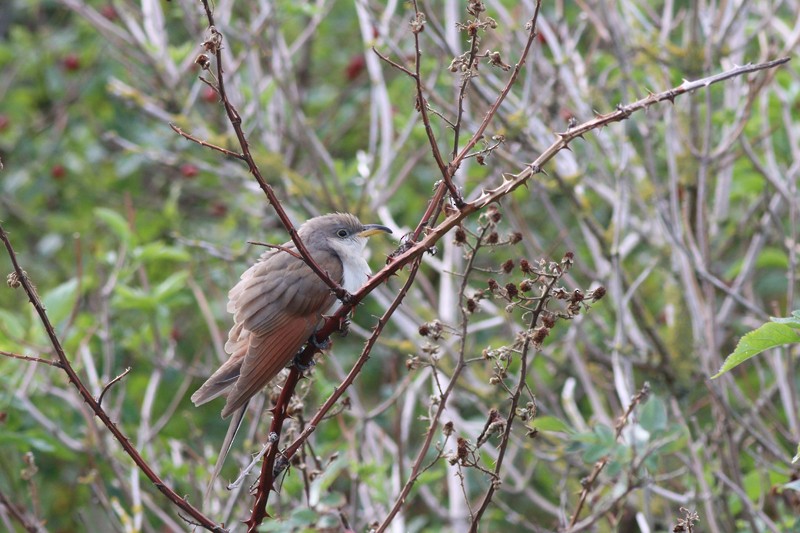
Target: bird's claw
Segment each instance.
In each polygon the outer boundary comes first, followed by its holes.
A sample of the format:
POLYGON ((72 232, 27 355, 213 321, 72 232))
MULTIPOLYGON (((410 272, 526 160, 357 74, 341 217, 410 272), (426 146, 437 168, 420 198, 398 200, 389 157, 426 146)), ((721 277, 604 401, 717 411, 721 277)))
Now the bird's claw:
POLYGON ((314 345, 313 346, 320 350, 327 350, 331 345, 331 340, 327 337, 321 341, 318 340, 315 334, 311 336, 310 342, 314 345))
POLYGON ((339 333, 341 337, 346 337, 348 334, 351 321, 349 317, 344 317, 340 319, 339 328, 339 333))
POLYGON ((316 364, 313 358, 309 362, 304 362, 302 359, 301 354, 299 354, 294 357, 293 361, 293 365, 301 372, 305 372, 311 368, 316 364))

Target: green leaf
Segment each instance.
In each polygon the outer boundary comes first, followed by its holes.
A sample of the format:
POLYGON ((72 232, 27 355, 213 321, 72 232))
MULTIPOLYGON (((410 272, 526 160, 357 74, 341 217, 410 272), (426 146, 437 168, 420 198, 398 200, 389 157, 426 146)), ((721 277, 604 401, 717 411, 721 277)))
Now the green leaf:
POLYGON ((717 374, 711 377, 714 379, 729 371, 748 359, 770 348, 800 342, 800 335, 790 326, 774 322, 769 322, 743 336, 740 340, 734 352, 728 356, 717 374))
POLYGON ((549 416, 542 416, 535 419, 532 424, 535 428, 541 431, 566 432, 570 431, 569 426, 563 421, 555 417, 549 416))
POLYGON ((796 310, 792 312, 792 317, 770 317, 771 321, 779 324, 783 324, 796 329, 800 329, 800 311, 796 310))
POLYGON ((78 279, 74 278, 61 284, 50 291, 42 297, 42 301, 47 311, 48 317, 53 324, 57 324, 67 318, 76 304, 78 295, 77 293, 78 283, 78 279))
POLYGON ((186 251, 177 247, 169 246, 160 241, 156 241, 137 248, 134 251, 132 255, 136 258, 146 263, 158 260, 167 261, 189 261, 191 258, 190 254, 186 251))
POLYGON ((98 207, 94 209, 95 216, 105 223, 120 239, 125 244, 130 244, 134 241, 134 236, 130 229, 128 224, 124 217, 115 211, 107 208, 98 207))
POLYGON ((140 289, 132 288, 119 284, 114 287, 115 296, 114 303, 119 309, 128 309, 153 310, 157 307, 157 302, 155 298, 140 289))
POLYGON ((25 334, 26 326, 22 316, 5 310, 0 309, 0 324, 2 324, 0 331, 4 331, 11 337, 17 339, 23 338, 25 334))
POLYGON ((348 462, 344 457, 339 457, 328 464, 322 474, 315 478, 311 485, 309 492, 309 503, 312 507, 318 504, 320 500, 321 493, 326 490, 336 479, 340 471, 346 467, 348 462))
POLYGON ((667 423, 667 413, 666 406, 662 400, 656 396, 652 396, 642 407, 639 418, 639 422, 642 427, 650 433, 666 429, 667 423))
POLYGON ((188 277, 188 272, 183 271, 173 274, 157 285, 153 291, 153 295, 158 302, 163 302, 186 287, 186 280, 188 277))

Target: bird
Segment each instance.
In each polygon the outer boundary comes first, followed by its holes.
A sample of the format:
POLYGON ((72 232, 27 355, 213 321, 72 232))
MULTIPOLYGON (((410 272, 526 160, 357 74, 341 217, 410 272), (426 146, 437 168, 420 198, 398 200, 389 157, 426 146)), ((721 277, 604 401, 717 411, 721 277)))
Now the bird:
MULTIPOLYGON (((227 398, 221 413, 223 418, 232 417, 204 496, 204 503, 208 501, 211 492, 243 420, 250 399, 269 383, 288 364, 322 324, 325 316, 333 314, 340 305, 331 289, 301 258, 294 243, 290 241, 263 253, 257 262, 243 273, 238 283, 229 291, 227 311, 233 314, 233 324, 224 348, 229 357, 190 398, 196 407, 222 396, 227 398)), ((377 224, 362 224, 356 216, 346 213, 334 213, 311 218, 298 228, 297 233, 313 260, 329 277, 350 293, 357 291, 369 278, 370 268, 364 257, 367 238, 380 232, 391 233, 391 228, 377 224)))
MULTIPOLYGON (((229 357, 190 398, 196 407, 221 396, 226 396, 226 402, 221 414, 225 419, 241 408, 288 364, 324 321, 324 317, 333 314, 340 305, 330 287, 301 259, 293 242, 289 241, 282 246, 266 251, 257 262, 243 273, 238 283, 229 291, 227 311, 233 314, 233 324, 224 348, 229 357)), ((377 224, 362 224, 356 216, 348 213, 334 213, 311 218, 299 227, 297 233, 313 260, 333 280, 350 293, 357 291, 369 278, 370 268, 364 256, 367 238, 378 233, 391 233, 391 228, 377 224)))

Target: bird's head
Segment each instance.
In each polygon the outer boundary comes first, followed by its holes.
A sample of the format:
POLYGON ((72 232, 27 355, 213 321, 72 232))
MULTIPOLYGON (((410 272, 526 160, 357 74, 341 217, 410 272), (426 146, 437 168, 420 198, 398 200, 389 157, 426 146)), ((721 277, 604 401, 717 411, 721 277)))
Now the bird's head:
POLYGON ((305 242, 312 245, 316 244, 331 248, 341 255, 361 254, 366 244, 367 238, 378 233, 392 233, 388 227, 376 224, 362 224, 355 215, 344 213, 334 213, 313 218, 304 223, 299 229, 300 238, 305 242))

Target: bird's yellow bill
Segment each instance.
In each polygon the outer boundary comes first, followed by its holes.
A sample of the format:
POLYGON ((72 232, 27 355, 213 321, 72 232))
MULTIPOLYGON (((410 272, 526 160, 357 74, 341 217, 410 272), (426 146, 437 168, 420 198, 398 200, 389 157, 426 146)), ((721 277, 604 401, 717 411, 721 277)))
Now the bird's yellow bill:
POLYGON ((368 237, 374 235, 378 233, 392 233, 391 229, 385 226, 376 224, 368 224, 364 226, 364 230, 359 233, 358 236, 363 237, 368 237))

